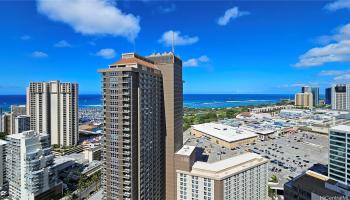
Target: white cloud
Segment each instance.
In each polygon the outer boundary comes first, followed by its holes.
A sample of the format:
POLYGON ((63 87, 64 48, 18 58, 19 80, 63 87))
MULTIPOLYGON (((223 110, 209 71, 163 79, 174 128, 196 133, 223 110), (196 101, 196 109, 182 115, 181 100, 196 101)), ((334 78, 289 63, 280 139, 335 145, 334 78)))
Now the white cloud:
POLYGON ((106 59, 110 59, 115 57, 116 56, 116 52, 112 49, 108 48, 104 49, 102 49, 97 52, 96 55, 102 57, 106 59))
POLYGON ((174 31, 170 30, 166 32, 165 32, 162 36, 158 41, 160 43, 162 43, 167 46, 171 46, 174 39, 174 45, 177 46, 186 45, 190 45, 195 43, 198 42, 199 38, 196 36, 190 37, 192 36, 185 35, 181 35, 181 32, 179 31, 174 31))
POLYGON ((205 55, 201 56, 197 58, 192 58, 184 62, 183 65, 186 67, 196 67, 201 64, 204 63, 208 62, 209 60, 210 59, 206 56, 205 55))
POLYGON ((326 45, 327 46, 313 48, 308 51, 304 54, 299 57, 299 62, 294 66, 299 67, 309 67, 320 66, 326 63, 335 62, 343 62, 350 61, 350 40, 345 40, 339 42, 326 45))
POLYGON ((72 47, 72 45, 68 42, 66 40, 62 40, 60 41, 55 44, 54 43, 54 47, 63 48, 68 47, 72 47))
POLYGON ((329 76, 333 77, 334 81, 339 81, 350 80, 350 69, 348 70, 325 70, 320 72, 319 75, 322 76, 329 76))
POLYGON ((129 14, 124 13, 108 0, 63 0, 57 1, 37 0, 37 8, 39 13, 48 16, 48 18, 54 21, 62 22, 69 25, 77 32, 87 35, 103 35, 122 36, 132 41, 136 38, 140 30, 139 17, 129 14))
POLYGON ((346 73, 350 73, 350 70, 324 70, 320 72, 319 75, 322 76, 338 76, 346 73))
POLYGON ((31 38, 32 37, 28 35, 24 35, 19 38, 22 40, 30 40, 31 38))
POLYGON ((173 3, 168 6, 159 6, 159 11, 162 13, 170 13, 175 11, 176 9, 176 5, 173 3))
POLYGON ((32 57, 37 58, 44 58, 48 57, 48 54, 44 52, 40 51, 34 51, 31 55, 32 57))
POLYGON ((335 82, 336 81, 339 81, 350 80, 350 74, 348 73, 349 74, 345 74, 334 77, 335 82))
POLYGON ((336 33, 330 36, 322 36, 328 38, 324 45, 310 49, 305 53, 299 57, 299 62, 294 65, 297 67, 307 67, 320 66, 327 63, 336 62, 345 62, 350 61, 350 23, 337 29, 336 33))
POLYGON ((326 5, 325 8, 330 11, 335 11, 341 9, 350 9, 350 0, 337 0, 333 2, 326 5))
POLYGON ((228 24, 232 19, 236 19, 237 18, 245 15, 249 15, 250 13, 246 11, 240 11, 238 7, 234 7, 225 11, 224 15, 219 18, 217 22, 219 25, 224 26, 228 24))

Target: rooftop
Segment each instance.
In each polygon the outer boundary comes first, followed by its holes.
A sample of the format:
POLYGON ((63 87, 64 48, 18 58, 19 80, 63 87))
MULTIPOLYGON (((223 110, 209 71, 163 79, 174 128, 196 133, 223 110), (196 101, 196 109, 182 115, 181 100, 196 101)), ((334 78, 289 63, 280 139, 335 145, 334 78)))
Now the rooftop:
POLYGON ((0 145, 3 145, 9 143, 7 141, 3 140, 0 139, 0 145))
POLYGON ((258 135, 251 131, 247 130, 245 130, 230 126, 221 124, 213 123, 207 123, 203 124, 193 125, 193 129, 204 133, 228 142, 232 142, 241 140, 254 137, 258 137, 256 136, 258 135))
POLYGON ((206 176, 217 180, 221 180, 228 176, 232 176, 234 174, 240 173, 240 172, 248 169, 268 162, 268 160, 255 153, 242 153, 242 154, 226 159, 211 163, 198 161, 194 163, 191 173, 194 174, 199 174, 202 176, 206 176))
POLYGON ((137 64, 152 68, 158 69, 156 65, 150 60, 141 56, 138 55, 134 53, 127 53, 122 55, 122 58, 110 66, 120 65, 133 64, 137 64))
POLYGON ((180 155, 189 156, 190 156, 195 149, 195 146, 185 145, 183 145, 183 146, 176 154, 180 155))
POLYGON ((294 179, 287 183, 287 186, 294 186, 299 188, 303 188, 304 191, 310 192, 323 196, 339 197, 344 196, 344 195, 326 188, 324 183, 329 179, 323 175, 319 174, 315 172, 307 171, 306 173, 294 179))
POLYGON ((331 127, 330 130, 333 131, 349 132, 350 132, 350 126, 344 125, 336 125, 338 126, 331 127))

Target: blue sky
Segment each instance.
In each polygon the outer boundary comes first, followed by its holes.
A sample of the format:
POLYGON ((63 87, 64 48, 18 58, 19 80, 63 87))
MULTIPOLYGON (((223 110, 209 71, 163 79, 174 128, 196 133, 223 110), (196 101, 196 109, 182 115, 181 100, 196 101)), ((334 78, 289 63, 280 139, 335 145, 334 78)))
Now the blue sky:
POLYGON ((209 94, 222 93, 274 93, 289 94, 300 90, 301 85, 320 86, 322 94, 324 88, 334 83, 349 83, 350 76, 350 0, 324 1, 169 1, 145 1, 73 0, 51 1, 37 0, 39 1, 1 1, 0 12, 0 75, 0 94, 24 94, 26 85, 31 81, 59 80, 79 83, 81 94, 100 94, 100 76, 96 71, 118 60, 122 53, 135 51, 143 56, 156 52, 171 51, 169 44, 173 31, 175 36, 175 52, 184 62, 184 92, 188 94, 204 93, 209 94))

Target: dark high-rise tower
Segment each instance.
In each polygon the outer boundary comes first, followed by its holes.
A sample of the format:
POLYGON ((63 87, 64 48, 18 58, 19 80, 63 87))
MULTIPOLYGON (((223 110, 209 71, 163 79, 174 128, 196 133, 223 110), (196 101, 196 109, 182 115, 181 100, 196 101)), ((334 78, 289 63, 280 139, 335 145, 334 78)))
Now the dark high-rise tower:
POLYGON ((100 71, 103 77, 103 101, 105 120, 105 131, 103 159, 103 186, 105 199, 166 199, 166 189, 171 191, 171 199, 175 199, 175 186, 174 155, 176 151, 182 147, 182 61, 172 54, 153 55, 147 58, 133 53, 123 54, 119 61, 100 71))
POLYGON ((332 92, 332 88, 326 88, 325 91, 325 104, 330 105, 331 105, 332 92))

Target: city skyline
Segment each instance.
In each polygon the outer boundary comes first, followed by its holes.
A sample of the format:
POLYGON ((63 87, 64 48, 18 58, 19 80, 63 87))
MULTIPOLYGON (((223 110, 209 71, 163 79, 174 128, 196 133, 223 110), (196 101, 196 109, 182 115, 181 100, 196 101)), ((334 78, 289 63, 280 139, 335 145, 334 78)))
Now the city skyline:
POLYGON ((81 86, 81 94, 99 94, 101 86, 97 69, 113 63, 126 51, 147 55, 157 52, 171 52, 172 35, 174 35, 175 52, 184 62, 184 94, 233 94, 238 93, 291 94, 299 91, 301 85, 319 86, 322 94, 333 83, 348 83, 349 71, 347 66, 349 59, 349 23, 346 18, 350 13, 345 1, 299 2, 257 2, 253 5, 246 2, 223 2, 219 4, 209 1, 199 3, 195 1, 189 2, 165 2, 139 1, 131 3, 126 1, 119 2, 91 0, 88 4, 82 5, 81 1, 73 1, 68 4, 72 7, 79 6, 79 12, 72 14, 59 3, 48 3, 44 1, 2 2, 2 11, 4 19, 0 22, 4 29, 1 40, 4 46, 0 55, 1 74, 5 75, 0 82, 0 94, 25 94, 25 86, 31 81, 63 80, 69 82, 78 82, 81 86), (91 7, 109 11, 110 16, 107 20, 102 14, 96 15, 96 21, 88 17, 84 18, 91 7), (96 23, 102 17, 104 23, 96 23), (80 25, 77 19, 83 19, 80 25), (17 82, 12 82, 15 76, 17 82))

